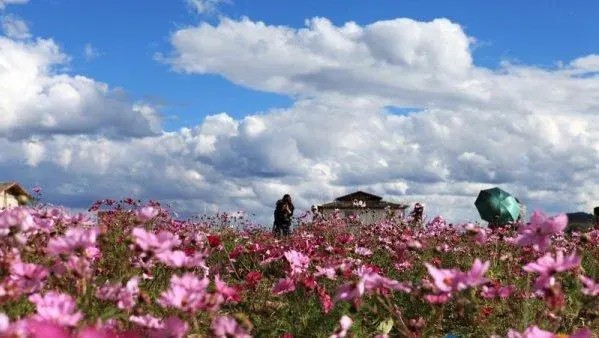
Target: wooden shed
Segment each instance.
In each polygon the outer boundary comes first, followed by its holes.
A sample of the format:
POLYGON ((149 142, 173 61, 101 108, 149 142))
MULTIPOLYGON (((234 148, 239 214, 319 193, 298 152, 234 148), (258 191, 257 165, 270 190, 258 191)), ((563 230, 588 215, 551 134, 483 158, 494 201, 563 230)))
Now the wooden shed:
POLYGON ((0 210, 15 207, 20 205, 24 205, 30 202, 32 198, 27 191, 16 182, 10 182, 4 183, 0 182, 0 210))
POLYGON ((362 224, 371 224, 388 218, 392 216, 398 216, 403 217, 405 210, 409 205, 389 202, 383 200, 382 197, 362 191, 358 191, 336 198, 334 201, 317 206, 319 211, 324 217, 333 214, 337 208, 342 215, 348 217, 352 215, 357 215, 362 224))

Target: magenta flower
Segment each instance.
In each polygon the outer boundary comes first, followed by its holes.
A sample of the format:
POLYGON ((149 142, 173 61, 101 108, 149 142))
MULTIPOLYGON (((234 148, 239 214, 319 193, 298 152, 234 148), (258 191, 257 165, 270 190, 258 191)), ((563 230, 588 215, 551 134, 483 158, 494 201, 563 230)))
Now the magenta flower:
POLYGON ((212 332, 216 338, 250 338, 252 337, 248 333, 243 327, 239 325, 235 319, 228 316, 217 316, 212 322, 211 326, 212 332))
POLYGON ((275 284, 272 290, 272 294, 279 295, 291 292, 295 290, 295 284, 293 280, 289 278, 282 278, 275 284))
POLYGON ((24 325, 23 329, 29 334, 25 336, 33 338, 71 338, 70 332, 63 326, 55 322, 49 321, 44 321, 32 319, 28 319, 24 325))
POLYGON ((530 272, 535 272, 541 275, 545 275, 550 276, 558 272, 562 272, 579 266, 581 261, 580 257, 579 257, 574 253, 568 256, 564 256, 563 251, 557 251, 555 258, 549 253, 548 253, 541 257, 535 262, 529 263, 523 267, 523 270, 530 272))
POLYGON ((169 250, 181 244, 179 237, 167 231, 162 231, 156 234, 149 232, 142 228, 134 228, 132 231, 132 235, 135 243, 142 251, 149 252, 153 252, 157 253, 169 250))
POLYGON ((370 249, 363 247, 356 247, 354 251, 357 254, 362 256, 366 256, 367 257, 372 255, 372 251, 370 249))
POLYGON ((131 316, 129 317, 129 321, 143 327, 156 329, 163 328, 164 324, 160 318, 155 317, 148 314, 144 314, 146 315, 138 316, 131 316))
POLYGON ((531 245, 538 251, 545 251, 551 243, 551 236, 555 234, 559 234, 563 232, 567 225, 568 219, 566 214, 560 214, 554 217, 548 217, 543 213, 539 211, 535 211, 531 217, 530 224, 525 226, 518 230, 520 234, 514 241, 516 245, 524 246, 531 245))
POLYGON ((449 293, 455 291, 460 291, 472 287, 483 284, 487 282, 486 278, 483 277, 490 265, 489 261, 483 263, 477 258, 474 262, 472 267, 469 271, 465 272, 455 269, 440 269, 430 264, 426 263, 425 264, 429 273, 433 277, 434 285, 439 291, 449 293))
POLYGON ((72 337, 81 338, 119 338, 119 335, 115 333, 112 329, 103 327, 86 327, 78 332, 77 335, 72 337))
POLYGON ((294 250, 284 252, 284 255, 291 267, 291 275, 295 275, 300 274, 306 271, 309 265, 310 261, 309 257, 306 256, 301 253, 294 250))
POLYGON ((206 265, 204 260, 205 256, 204 253, 196 252, 191 255, 187 255, 184 251, 178 250, 172 251, 166 250, 156 254, 156 258, 161 262, 166 265, 172 267, 187 267, 185 268, 201 267, 207 274, 208 268, 206 265))
POLYGON ((481 297, 487 299, 492 299, 499 298, 504 299, 509 297, 515 289, 515 286, 512 285, 508 286, 499 286, 501 285, 491 286, 483 285, 481 292, 481 297))
POLYGON ((186 337, 189 327, 187 323, 179 318, 175 316, 171 316, 164 321, 160 328, 156 328, 152 330, 150 330, 149 335, 150 338, 161 338, 165 337, 174 338, 181 338, 186 337))
POLYGON ((221 280, 219 275, 218 274, 215 278, 216 294, 225 301, 232 301, 236 302, 240 300, 240 296, 238 292, 235 288, 229 286, 224 282, 221 280))
POLYGON ((402 291, 408 293, 412 291, 409 286, 401 282, 384 277, 375 272, 369 267, 362 266, 356 270, 356 274, 360 277, 360 282, 363 284, 365 292, 375 292, 383 290, 395 290, 402 291))
POLYGON ((32 216, 27 208, 23 207, 17 207, 5 210, 0 212, 0 237, 9 235, 12 229, 19 231, 28 231, 26 230, 37 228, 37 226, 32 216))
POLYGON ((314 273, 314 277, 319 277, 324 275, 327 278, 331 280, 335 280, 336 278, 336 273, 335 268, 331 267, 321 268, 323 267, 317 266, 316 267, 316 273, 314 273))
POLYGON ((152 206, 144 206, 135 211, 134 214, 141 222, 149 221, 159 215, 160 209, 156 208, 152 206))
POLYGON ((139 277, 133 277, 127 282, 125 287, 123 287, 119 284, 106 284, 102 287, 97 290, 96 295, 99 299, 117 301, 117 308, 125 310, 131 310, 136 305, 140 290, 139 287, 139 277))
POLYGON ((4 333, 8 331, 10 326, 10 322, 8 317, 3 313, 0 313, 0 336, 4 333))
POLYGON ((186 312, 194 313, 206 307, 205 301, 206 293, 206 289, 209 284, 208 278, 199 279, 194 275, 190 273, 186 273, 180 277, 175 275, 171 277, 170 286, 168 290, 162 293, 158 301, 158 303, 164 307, 173 307, 186 312))
POLYGON ((365 291, 365 287, 364 282, 361 278, 358 282, 349 282, 342 285, 337 289, 337 293, 335 299, 336 300, 346 301, 350 301, 361 298, 365 291))
POLYGON ((339 326, 336 330, 329 338, 342 338, 347 336, 347 332, 351 327, 353 323, 352 319, 346 315, 345 315, 343 316, 342 316, 339 322, 339 326))
POLYGON ((97 227, 86 228, 82 227, 68 228, 64 236, 55 239, 51 239, 48 243, 47 252, 53 255, 70 254, 80 250, 84 252, 89 248, 95 246, 98 234, 99 234, 97 227))
POLYGON ((445 292, 450 292, 454 291, 458 289, 458 285, 462 276, 461 270, 453 269, 439 269, 432 265, 427 263, 424 263, 429 273, 433 278, 434 284, 436 288, 440 291, 445 292))
POLYGON ((82 312, 77 311, 75 302, 70 295, 50 291, 43 296, 36 294, 29 296, 29 300, 36 305, 37 314, 32 318, 39 321, 49 321, 66 326, 76 326, 79 321, 83 316, 82 312))
POLYGON ((39 265, 28 263, 24 263, 19 260, 15 260, 11 263, 10 270, 9 283, 15 288, 26 294, 34 293, 42 289, 48 274, 48 270, 44 267, 39 265))
POLYGON ((487 279, 483 277, 489 268, 490 262, 483 263, 477 258, 474 262, 471 268, 468 272, 464 273, 462 282, 468 287, 472 287, 480 285, 486 283, 487 279))
POLYGON ((508 332, 507 338, 557 338, 561 337, 566 336, 570 338, 591 338, 591 331, 585 328, 581 329, 570 335, 561 335, 555 334, 549 331, 545 331, 535 325, 527 328, 524 332, 520 333, 511 329, 508 332))
POLYGON ((434 294, 428 294, 424 296, 424 298, 428 303, 433 304, 443 304, 449 301, 451 297, 451 293, 438 293, 434 294))

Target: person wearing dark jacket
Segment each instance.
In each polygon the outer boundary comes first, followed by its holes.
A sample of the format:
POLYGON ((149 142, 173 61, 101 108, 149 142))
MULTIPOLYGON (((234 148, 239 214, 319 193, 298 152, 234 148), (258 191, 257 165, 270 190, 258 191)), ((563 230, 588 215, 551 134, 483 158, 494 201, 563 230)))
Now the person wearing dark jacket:
POLYGON ((293 214, 294 208, 291 198, 289 194, 285 194, 282 199, 278 200, 276 204, 274 212, 274 216, 273 233, 277 236, 283 235, 286 236, 290 234, 291 222, 291 218, 293 214))

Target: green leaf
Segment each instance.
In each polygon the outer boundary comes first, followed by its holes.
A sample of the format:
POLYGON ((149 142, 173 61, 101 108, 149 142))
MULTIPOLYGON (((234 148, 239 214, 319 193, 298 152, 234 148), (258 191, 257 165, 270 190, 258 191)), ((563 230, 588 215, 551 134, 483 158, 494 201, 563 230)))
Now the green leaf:
POLYGON ((387 318, 387 319, 379 323, 379 324, 377 327, 377 331, 379 331, 384 334, 389 334, 394 324, 394 322, 392 318, 387 318))

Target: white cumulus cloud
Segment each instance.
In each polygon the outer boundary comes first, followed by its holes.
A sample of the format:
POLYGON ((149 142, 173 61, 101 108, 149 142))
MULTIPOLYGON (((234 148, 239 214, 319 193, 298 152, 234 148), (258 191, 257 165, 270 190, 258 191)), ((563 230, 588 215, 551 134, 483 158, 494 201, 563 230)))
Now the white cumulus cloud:
POLYGON ((140 109, 138 105, 129 101, 120 89, 111 88, 105 84, 84 76, 64 74, 56 71, 57 66, 63 65, 69 61, 52 39, 38 39, 34 41, 18 40, 0 36, 0 137, 15 139, 27 138, 34 135, 45 136, 57 134, 71 135, 97 133, 112 137, 137 137, 155 135, 161 131, 158 114, 148 109, 140 109))
POLYGON ((26 39, 30 37, 29 29, 27 25, 24 21, 13 15, 4 15, 0 20, 1 25, 4 33, 7 37, 15 39, 26 39))
POLYGON ((29 0, 0 0, 0 10, 4 9, 7 5, 18 4, 24 4, 29 2, 29 0))
POLYGON ((166 59, 175 70, 193 75, 217 74, 248 88, 290 95, 295 99, 290 108, 269 110, 239 118, 225 112, 206 117, 201 124, 170 132, 161 131, 161 122, 153 106, 127 101, 119 91, 87 77, 61 74, 53 68, 68 61, 52 40, 20 41, 1 37, 0 43, 0 176, 44 183, 47 196, 75 208, 84 208, 95 199, 128 196, 166 201, 181 212, 190 214, 222 210, 246 210, 263 223, 271 223, 273 202, 289 192, 301 209, 358 189, 370 191, 392 201, 405 202, 425 201, 429 216, 440 214, 457 221, 478 218, 473 203, 479 190, 498 185, 518 196, 532 210, 539 208, 550 212, 586 210, 599 203, 599 192, 592 184, 599 175, 599 83, 592 56, 583 56, 553 70, 506 63, 496 71, 474 65, 471 47, 473 40, 458 23, 445 19, 422 22, 409 19, 382 20, 364 26, 349 22, 338 27, 325 18, 312 18, 302 29, 272 25, 247 19, 235 20, 224 18, 216 26, 204 23, 175 32, 171 38, 173 53, 166 59), (391 114, 389 106, 419 108, 406 115, 391 114))

